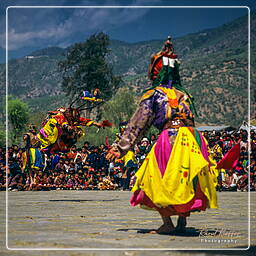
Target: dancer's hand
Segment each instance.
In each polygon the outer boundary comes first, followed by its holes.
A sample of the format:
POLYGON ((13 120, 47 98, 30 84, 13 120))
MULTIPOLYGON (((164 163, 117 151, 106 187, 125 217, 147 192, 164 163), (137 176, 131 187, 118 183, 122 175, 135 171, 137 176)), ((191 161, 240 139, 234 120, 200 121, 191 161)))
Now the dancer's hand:
POLYGON ((106 156, 106 159, 109 161, 114 161, 116 159, 120 158, 120 154, 116 148, 115 150, 112 146, 112 148, 110 148, 106 156))
POLYGON ((99 128, 111 127, 114 125, 112 123, 107 120, 105 120, 99 123, 97 122, 93 122, 95 123, 93 124, 99 128))
POLYGON ((103 127, 102 126, 102 124, 97 122, 95 122, 92 124, 99 128, 103 127))

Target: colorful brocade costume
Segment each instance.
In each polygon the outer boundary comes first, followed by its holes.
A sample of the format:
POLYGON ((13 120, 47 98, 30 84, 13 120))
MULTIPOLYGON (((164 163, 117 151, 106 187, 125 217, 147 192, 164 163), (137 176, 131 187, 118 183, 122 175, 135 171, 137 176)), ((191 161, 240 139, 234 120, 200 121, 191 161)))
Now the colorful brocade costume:
POLYGON ((27 171, 30 169, 39 169, 43 167, 44 165, 44 160, 41 154, 39 149, 40 147, 40 142, 38 139, 35 126, 31 125, 29 130, 30 131, 25 134, 24 135, 24 139, 26 143, 25 147, 25 151, 22 154, 22 169, 23 171, 27 171))
MULTIPOLYGON (((113 144, 113 149, 120 153, 121 157, 140 140, 152 124, 162 132, 158 139, 135 175, 137 179, 132 190, 134 193, 130 200, 132 207, 140 204, 142 208, 158 210, 163 216, 179 215, 180 216, 189 216, 191 211, 204 210, 208 207, 213 208, 218 208, 216 190, 218 172, 216 168, 216 164, 211 159, 208 153, 208 145, 202 134, 194 128, 194 116, 192 110, 191 96, 187 94, 180 84, 178 69, 174 70, 178 65, 177 55, 173 55, 173 51, 171 51, 172 60, 170 61, 163 58, 167 54, 162 54, 162 69, 157 73, 153 73, 153 87, 142 96, 139 106, 129 122, 119 142, 113 144)), ((155 69, 154 65, 150 67, 151 73, 155 69)))
POLYGON ((44 123, 42 128, 37 136, 41 143, 41 147, 40 149, 44 151, 49 149, 47 148, 52 145, 51 152, 58 151, 67 151, 80 137, 84 135, 81 125, 84 126, 92 126, 94 123, 94 121, 87 119, 83 117, 80 117, 79 112, 75 109, 70 109, 72 110, 62 108, 54 112, 50 112, 51 115, 45 123, 44 123), (73 111, 75 113, 69 113, 73 111))
POLYGON ((112 125, 105 120, 101 123, 94 122, 94 121, 80 116, 79 109, 71 108, 60 108, 55 111, 49 111, 46 119, 42 123, 42 127, 38 134, 34 128, 32 133, 31 131, 25 134, 26 149, 35 149, 35 152, 40 151, 52 153, 61 151, 62 152, 67 152, 77 141, 84 133, 81 126, 90 126, 94 125, 103 127, 112 125))
POLYGON ((44 154, 40 153, 52 154, 56 152, 67 152, 77 141, 84 133, 81 126, 86 126, 109 127, 113 125, 107 120, 105 120, 100 123, 94 121, 80 116, 80 112, 79 108, 73 108, 60 108, 55 111, 49 111, 47 116, 42 123, 42 127, 37 134, 35 126, 30 129, 28 133, 24 134, 25 148, 26 150, 23 155, 23 169, 38 169, 44 167, 43 160, 44 154))

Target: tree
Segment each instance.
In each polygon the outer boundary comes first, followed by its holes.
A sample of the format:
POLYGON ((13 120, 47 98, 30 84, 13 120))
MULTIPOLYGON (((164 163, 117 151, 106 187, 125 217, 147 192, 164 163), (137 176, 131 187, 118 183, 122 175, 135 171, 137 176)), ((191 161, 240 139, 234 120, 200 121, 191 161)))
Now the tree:
POLYGON ((11 126, 11 130, 10 130, 13 134, 13 139, 16 140, 21 134, 25 127, 28 122, 29 118, 29 109, 28 105, 24 102, 18 99, 9 99, 8 102, 8 119, 10 122, 11 126))
POLYGON ((136 108, 134 92, 129 88, 125 87, 127 88, 120 88, 110 101, 109 101, 104 105, 104 109, 102 111, 102 115, 104 119, 106 119, 110 120, 118 127, 119 123, 123 121, 129 121, 136 108))
POLYGON ((1 124, 0 129, 0 147, 4 147, 6 144, 6 137, 5 126, 4 128, 1 124))
POLYGON ((84 140, 88 141, 94 145, 100 145, 101 143, 105 143, 106 136, 108 136, 110 145, 116 139, 116 135, 119 131, 119 123, 122 121, 129 121, 136 108, 134 93, 131 89, 126 87, 127 88, 120 88, 115 95, 112 96, 111 100, 105 103, 101 113, 102 119, 106 119, 114 124, 112 128, 107 128, 98 130, 97 128, 93 127, 86 128, 85 136, 84 140))
POLYGON ((83 90, 91 91, 96 88, 100 89, 101 93, 104 98, 111 98, 113 92, 115 92, 119 85, 121 80, 120 77, 114 76, 113 73, 112 68, 108 62, 107 64, 107 55, 109 51, 108 47, 109 45, 109 37, 102 32, 97 34, 92 35, 86 42, 78 43, 69 49, 65 60, 59 62, 59 68, 62 74, 63 81, 62 82, 62 87, 64 91, 73 100, 80 97, 83 90))

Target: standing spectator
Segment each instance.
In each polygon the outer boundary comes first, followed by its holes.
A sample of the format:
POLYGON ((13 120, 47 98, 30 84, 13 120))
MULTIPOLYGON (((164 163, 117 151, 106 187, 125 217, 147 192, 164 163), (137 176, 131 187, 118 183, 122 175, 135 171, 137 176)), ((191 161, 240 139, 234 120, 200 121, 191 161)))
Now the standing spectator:
POLYGON ((90 166, 96 170, 98 170, 100 166, 100 155, 98 151, 98 148, 96 147, 92 147, 92 150, 87 159, 88 162, 90 166))
POLYGON ((146 156, 149 152, 150 150, 150 146, 149 141, 146 137, 141 140, 141 144, 138 146, 139 152, 137 153, 139 161, 139 163, 142 163, 146 157, 146 156))
POLYGON ((151 146, 154 145, 157 139, 157 136, 154 134, 153 133, 150 137, 150 144, 151 146))
POLYGON ((89 149, 90 143, 87 141, 85 141, 84 144, 84 146, 83 147, 87 150, 85 151, 89 151, 89 149))
POLYGON ((74 159, 75 165, 76 170, 82 169, 83 168, 83 164, 82 160, 81 155, 77 155, 75 161, 74 159))
POLYGON ((105 175, 109 175, 108 174, 109 161, 106 158, 106 154, 108 150, 108 149, 105 145, 102 149, 102 150, 100 154, 100 166, 101 170, 105 172, 105 175))
POLYGON ((243 146, 246 150, 247 152, 248 150, 248 134, 246 130, 241 130, 240 134, 241 142, 240 141, 241 149, 243 146))
POLYGON ((53 154, 55 155, 51 155, 52 160, 51 163, 52 163, 50 168, 53 169, 55 169, 55 167, 58 163, 60 159, 60 158, 59 154, 55 153, 53 154))
POLYGON ((122 158, 122 160, 124 164, 124 173, 122 179, 123 177, 123 190, 128 190, 129 188, 131 176, 131 174, 136 167, 137 167, 135 159, 135 155, 133 151, 128 151, 126 155, 122 158))

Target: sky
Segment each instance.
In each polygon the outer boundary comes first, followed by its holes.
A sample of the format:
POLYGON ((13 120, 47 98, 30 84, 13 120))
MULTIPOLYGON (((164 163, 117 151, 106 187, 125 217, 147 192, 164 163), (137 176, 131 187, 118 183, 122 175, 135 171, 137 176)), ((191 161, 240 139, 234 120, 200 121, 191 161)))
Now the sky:
MULTIPOLYGON (((80 42, 86 40, 91 34, 103 31, 109 35, 111 39, 125 41, 130 43, 155 39, 164 39, 169 35, 175 38, 191 33, 197 32, 205 29, 217 27, 244 15, 248 15, 248 9, 242 6, 248 6, 252 11, 255 10, 256 4, 254 0, 142 0, 105 0, 92 1, 90 0, 52 0, 2 0, 0 3, 0 52, 4 53, 6 46, 6 9, 8 6, 8 44, 9 56, 14 57, 21 57, 35 50, 53 46, 66 47, 76 42, 80 42), (200 8, 196 6, 230 6, 229 8, 200 8), (110 8, 106 6, 125 6, 134 8, 110 8), (54 8, 49 6, 72 6, 68 8, 54 8), (101 8, 87 8, 84 6, 97 6, 101 8), (191 6, 195 7, 178 8, 176 6, 191 6), (48 8, 40 7, 40 8, 34 6, 47 6, 48 8), (240 6, 240 8, 232 8, 231 6, 240 6), (133 6, 141 6, 142 8, 136 8, 133 6), (35 8, 30 8, 25 6, 32 6, 35 8), (165 6, 173 6, 169 9, 165 6), (152 6, 157 8, 148 8, 152 6)), ((4 55, 0 53, 1 58, 4 55)))

